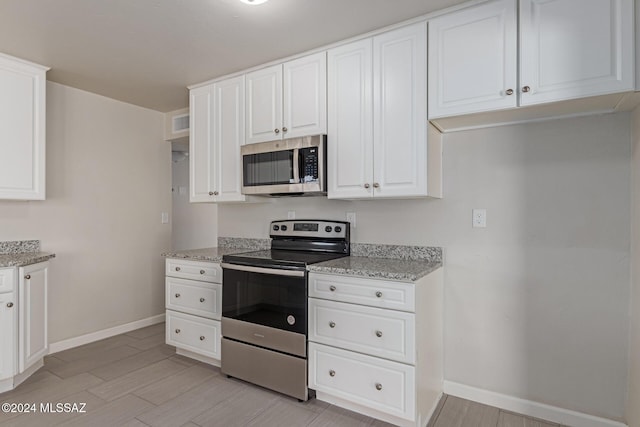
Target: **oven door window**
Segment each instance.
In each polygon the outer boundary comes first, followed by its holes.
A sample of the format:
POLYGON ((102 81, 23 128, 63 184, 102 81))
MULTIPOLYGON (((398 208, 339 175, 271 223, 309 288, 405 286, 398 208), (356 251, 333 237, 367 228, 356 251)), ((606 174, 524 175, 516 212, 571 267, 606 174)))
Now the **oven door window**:
POLYGON ((223 316, 243 321, 298 333, 306 334, 307 312, 307 301, 306 278, 282 276, 225 269, 223 273, 223 316))
POLYGON ((294 182, 294 171, 293 166, 294 150, 280 151, 247 155, 243 155, 243 186, 250 186, 275 185, 289 184, 294 182))

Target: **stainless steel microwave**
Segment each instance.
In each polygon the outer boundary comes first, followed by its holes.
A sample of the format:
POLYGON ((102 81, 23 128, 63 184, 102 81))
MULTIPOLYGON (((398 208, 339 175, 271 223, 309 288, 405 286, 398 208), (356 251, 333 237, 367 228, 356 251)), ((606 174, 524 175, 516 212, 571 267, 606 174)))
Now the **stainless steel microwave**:
POLYGON ((245 145, 241 147, 243 170, 243 178, 242 193, 248 195, 279 196, 310 195, 326 195, 326 135, 317 135, 245 145))

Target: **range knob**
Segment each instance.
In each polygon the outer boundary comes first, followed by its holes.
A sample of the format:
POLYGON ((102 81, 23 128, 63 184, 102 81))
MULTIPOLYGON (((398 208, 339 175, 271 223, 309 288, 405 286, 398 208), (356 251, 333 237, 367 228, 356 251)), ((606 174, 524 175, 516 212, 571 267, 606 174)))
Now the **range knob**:
POLYGON ((277 231, 281 228, 277 225, 274 225, 273 228, 274 231, 277 231))
POLYGON ((342 227, 340 226, 336 226, 335 228, 335 232, 340 233, 342 231, 342 227))
POLYGON ((282 225, 281 228, 282 231, 286 231, 287 230, 287 226, 286 225, 282 225))
POLYGON ((325 228, 325 232, 329 233, 330 232, 332 231, 332 227, 330 226, 326 226, 325 228))

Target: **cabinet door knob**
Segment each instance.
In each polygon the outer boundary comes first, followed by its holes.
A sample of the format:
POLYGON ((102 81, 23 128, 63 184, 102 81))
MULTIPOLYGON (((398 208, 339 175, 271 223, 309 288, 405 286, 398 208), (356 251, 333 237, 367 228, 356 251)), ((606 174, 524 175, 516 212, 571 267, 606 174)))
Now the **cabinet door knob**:
POLYGON ((333 377, 334 377, 336 373, 335 372, 334 370, 330 370, 329 373, 330 376, 333 377))
POLYGON ((179 329, 175 329, 175 333, 178 334, 182 331, 179 329))
POLYGON ((214 193, 210 191, 208 194, 210 195, 208 196, 213 196, 214 194, 214 193))
POLYGON ((199 340, 200 339, 202 341, 206 340, 205 339, 205 336, 200 336, 199 340))
POLYGON ((530 92, 531 88, 529 86, 525 86, 522 88, 522 92, 525 93, 526 93, 530 92))
POLYGON ((200 302, 203 303, 205 302, 205 298, 200 298, 200 302))
POLYGON ((213 194, 214 195, 216 196, 220 194, 219 193, 218 191, 214 191, 213 194))
POLYGON ((365 183, 364 186, 365 189, 369 189, 370 188, 370 184, 369 183, 365 183))
POLYGON ((283 127, 282 130, 283 132, 287 132, 289 130, 285 127, 283 127))
POLYGON ((374 183, 373 186, 375 188, 379 188, 380 187, 379 183, 374 183))
POLYGON ((180 298, 181 294, 180 293, 176 293, 175 296, 176 298, 180 298))
POLYGON ((335 322, 332 321, 330 322, 329 323, 330 328, 335 328, 336 325, 335 322))
POLYGON ((180 267, 176 267, 175 270, 179 272, 180 270, 181 272, 181 268, 180 267))
POLYGON ((505 91, 506 95, 510 96, 513 95, 514 92, 513 89, 508 89, 505 91))
POLYGON ((376 383, 375 386, 376 390, 378 390, 378 391, 382 390, 382 384, 380 383, 376 383))
POLYGON ((7 305, 8 308, 12 308, 14 305, 14 303, 10 302, 8 302, 7 305))
POLYGON ((205 270, 200 270, 200 274, 203 275, 205 274, 205 270))
POLYGON ((382 296, 382 292, 378 291, 375 293, 376 297, 381 298, 382 296))
POLYGON ((31 278, 31 276, 30 275, 26 275, 25 278, 26 280, 30 280, 31 278))
POLYGON ((336 287, 333 285, 332 284, 329 288, 331 292, 332 292, 336 291, 336 287))
POLYGON ((274 131, 277 135, 280 131, 277 127, 274 131))
POLYGON ((375 332, 376 336, 378 337, 382 337, 383 334, 381 330, 380 332, 379 330, 375 332))

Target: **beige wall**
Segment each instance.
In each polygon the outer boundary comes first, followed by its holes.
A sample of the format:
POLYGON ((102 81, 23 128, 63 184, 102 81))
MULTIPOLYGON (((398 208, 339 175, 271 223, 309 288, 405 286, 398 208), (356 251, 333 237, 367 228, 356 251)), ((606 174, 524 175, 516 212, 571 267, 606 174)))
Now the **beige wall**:
POLYGON ((283 198, 266 205, 219 206, 219 235, 224 236, 267 237, 269 220, 286 218, 287 210, 295 210, 298 218, 313 217, 344 219, 347 211, 357 212, 357 224, 352 241, 444 246, 445 252, 445 378, 449 381, 600 416, 623 419, 627 383, 630 219, 630 115, 620 114, 527 124, 451 134, 444 137, 444 200, 372 201, 334 201, 323 198, 283 198), (487 208, 487 229, 471 229, 471 209, 487 208))
POLYGON ((189 203, 189 159, 187 158, 172 163, 172 184, 173 188, 172 207, 173 211, 172 228, 172 246, 174 250, 192 249, 217 246, 217 204, 209 203, 189 203))
POLYGON ((48 82, 47 89, 47 200, 42 202, 22 202, 0 201, 0 239, 6 240, 41 239, 43 250, 54 252, 58 255, 51 263, 49 302, 49 341, 54 342, 164 313, 164 273, 161 252, 171 248, 171 225, 161 223, 161 212, 171 212, 170 144, 163 141, 163 114, 54 83, 48 82))
POLYGON ((631 220, 632 226, 631 261, 632 274, 631 307, 631 321, 629 371, 629 393, 627 401, 627 422, 630 427, 640 427, 640 107, 633 112, 632 121, 632 216, 631 220))

